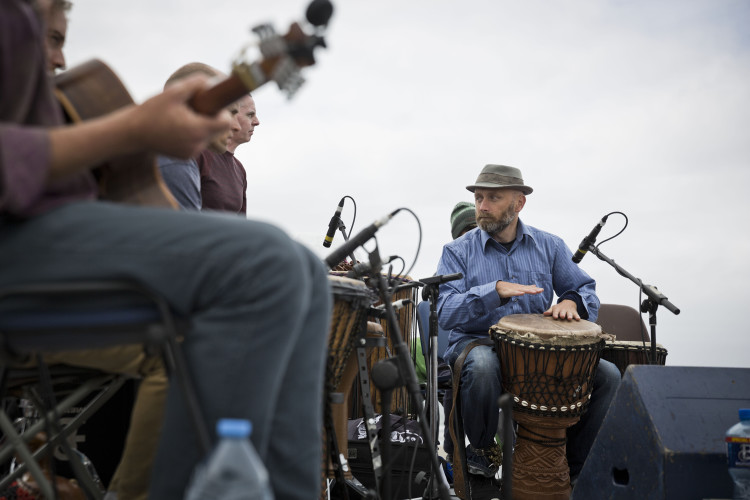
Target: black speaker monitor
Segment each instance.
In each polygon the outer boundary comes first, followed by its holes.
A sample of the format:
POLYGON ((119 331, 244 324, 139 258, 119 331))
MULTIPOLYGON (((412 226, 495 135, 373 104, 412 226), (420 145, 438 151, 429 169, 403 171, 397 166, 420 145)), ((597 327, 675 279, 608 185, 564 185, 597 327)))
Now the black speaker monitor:
POLYGON ((679 499, 732 498, 732 482, 728 472, 724 437, 726 430, 738 421, 738 408, 750 408, 750 368, 682 367, 647 365, 630 365, 626 371, 620 386, 572 492, 571 500, 608 499, 679 499))

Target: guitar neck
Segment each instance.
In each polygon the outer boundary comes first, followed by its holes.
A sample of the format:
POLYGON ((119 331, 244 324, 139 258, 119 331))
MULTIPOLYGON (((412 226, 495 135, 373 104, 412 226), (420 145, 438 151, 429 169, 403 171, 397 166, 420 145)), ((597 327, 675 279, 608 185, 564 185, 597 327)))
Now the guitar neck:
POLYGON ((291 96, 303 80, 297 74, 296 68, 310 66, 315 63, 312 51, 318 45, 324 45, 322 38, 307 36, 297 23, 293 23, 290 27, 289 31, 283 38, 286 47, 286 51, 279 52, 274 55, 264 57, 261 61, 253 63, 237 63, 233 68, 231 75, 224 80, 210 88, 195 94, 187 103, 196 111, 203 114, 214 115, 233 102, 266 83, 272 78, 277 81, 280 87, 291 96))
POLYGON ((219 112, 227 106, 248 93, 258 87, 258 84, 249 89, 246 81, 241 78, 235 71, 229 77, 210 88, 195 94, 187 103, 197 112, 206 115, 213 115, 219 112))

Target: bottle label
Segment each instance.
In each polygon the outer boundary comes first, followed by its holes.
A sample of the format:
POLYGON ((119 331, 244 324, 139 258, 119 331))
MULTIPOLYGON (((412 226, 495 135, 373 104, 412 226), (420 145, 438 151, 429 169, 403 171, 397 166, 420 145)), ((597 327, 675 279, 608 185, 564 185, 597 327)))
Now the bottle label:
POLYGON ((727 455, 729 463, 729 467, 737 467, 750 469, 750 438, 746 437, 727 436, 726 438, 727 446, 727 455))

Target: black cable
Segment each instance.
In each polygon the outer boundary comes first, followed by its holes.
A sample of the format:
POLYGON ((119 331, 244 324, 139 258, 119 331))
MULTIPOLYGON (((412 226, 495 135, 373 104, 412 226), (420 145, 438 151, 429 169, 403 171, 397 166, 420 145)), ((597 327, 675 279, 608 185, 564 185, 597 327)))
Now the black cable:
POLYGON ((619 232, 612 236, 600 242, 596 245, 596 249, 597 248, 604 243, 613 239, 623 233, 626 228, 627 228, 628 224, 628 219, 626 215, 622 212, 617 211, 613 211, 606 215, 605 218, 607 218, 611 215, 615 214, 619 214, 623 216, 625 220, 624 226, 623 227, 619 232))
POLYGON ((354 211, 348 234, 347 233, 347 238, 348 240, 351 236, 355 222, 356 222, 357 210, 357 205, 355 200, 352 196, 348 195, 344 195, 343 198, 345 199, 347 198, 351 200, 354 206, 354 211))
POLYGON ((413 269, 415 265, 421 250, 422 234, 422 229, 420 221, 418 217, 411 209, 404 207, 397 209, 397 211, 403 210, 409 212, 414 218, 417 223, 418 227, 418 241, 415 256, 410 267, 406 272, 401 275, 408 276, 413 269))

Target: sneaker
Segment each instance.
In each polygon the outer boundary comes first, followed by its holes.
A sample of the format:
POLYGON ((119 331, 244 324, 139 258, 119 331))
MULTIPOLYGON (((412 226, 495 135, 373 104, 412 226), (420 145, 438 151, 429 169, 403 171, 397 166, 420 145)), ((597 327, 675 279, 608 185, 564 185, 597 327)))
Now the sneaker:
POLYGON ((494 476, 498 471, 498 465, 494 464, 488 457, 477 455, 470 446, 467 446, 466 456, 468 472, 473 475, 494 476))
POLYGON ((503 500, 500 484, 494 477, 488 477, 483 475, 473 474, 469 474, 470 499, 475 500, 503 500))

